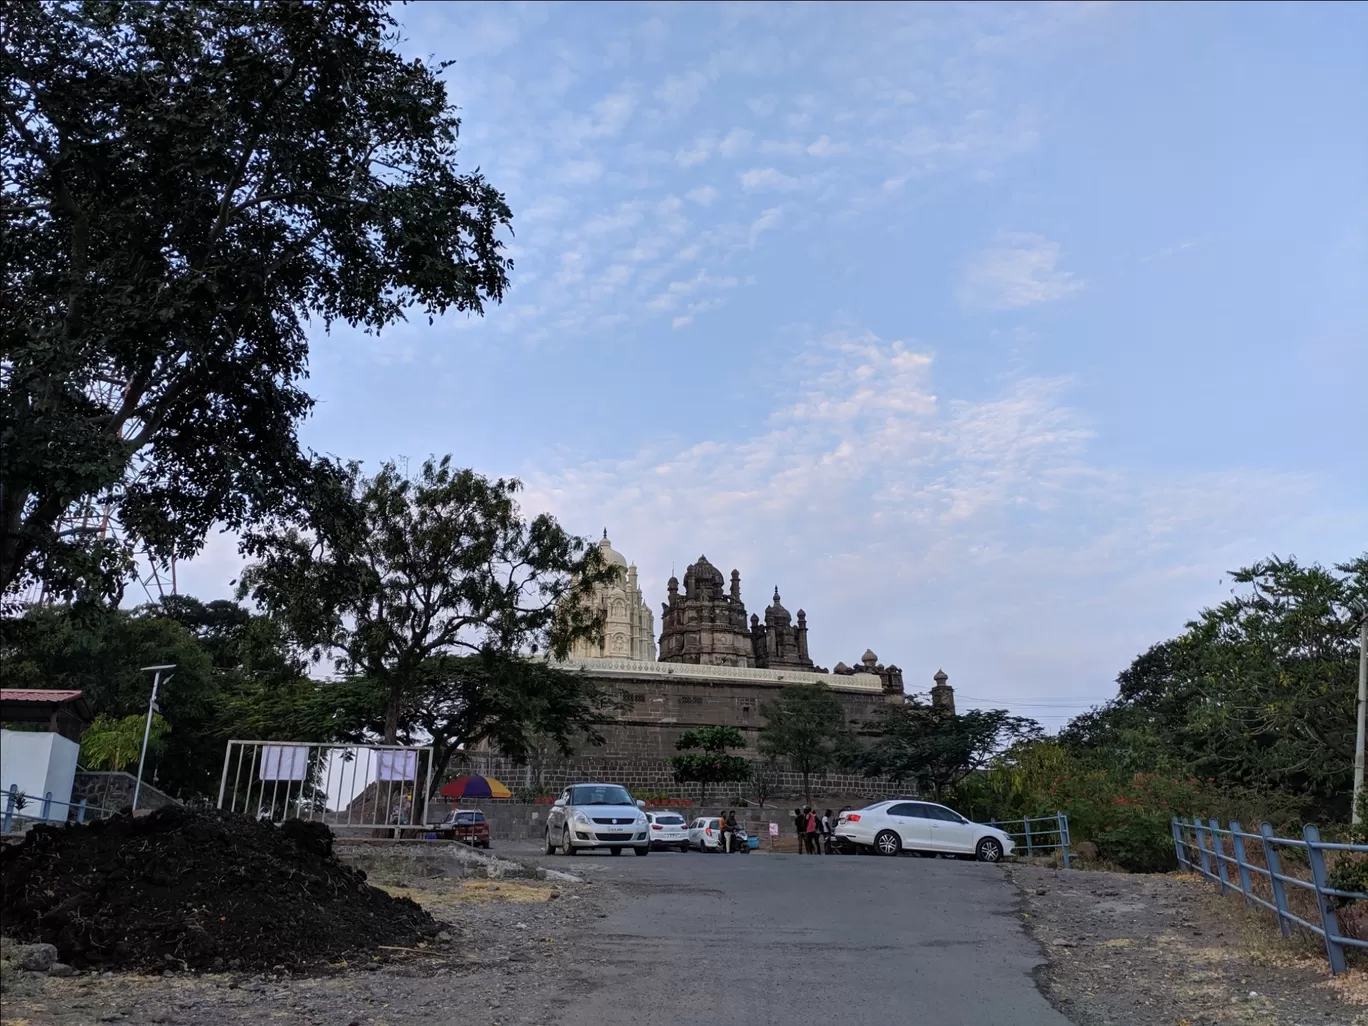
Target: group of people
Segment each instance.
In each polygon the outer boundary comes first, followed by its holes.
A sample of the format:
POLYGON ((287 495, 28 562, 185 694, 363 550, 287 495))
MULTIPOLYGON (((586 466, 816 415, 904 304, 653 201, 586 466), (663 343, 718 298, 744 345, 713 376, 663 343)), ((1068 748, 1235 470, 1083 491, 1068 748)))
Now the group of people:
POLYGON ((834 849, 835 827, 839 820, 830 808, 819 816, 811 806, 794 809, 794 823, 799 842, 799 853, 812 854, 836 854, 834 849))
POLYGON ((738 846, 737 832, 739 828, 735 810, 728 810, 720 818, 720 823, 723 852, 729 853, 738 846))

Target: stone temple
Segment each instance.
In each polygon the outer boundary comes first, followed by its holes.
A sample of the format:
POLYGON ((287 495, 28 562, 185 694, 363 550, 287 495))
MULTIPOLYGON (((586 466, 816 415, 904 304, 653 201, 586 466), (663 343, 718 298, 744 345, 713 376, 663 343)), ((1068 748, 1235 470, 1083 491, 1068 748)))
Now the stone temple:
MULTIPOLYGON (((661 614, 658 656, 651 615, 640 590, 636 568, 610 546, 606 531, 600 545, 606 560, 622 569, 615 580, 597 588, 587 601, 605 616, 604 640, 577 645, 562 666, 588 675, 617 695, 620 709, 602 730, 604 745, 583 747, 569 760, 549 753, 522 767, 489 752, 470 753, 473 772, 489 773, 509 785, 551 793, 572 782, 592 779, 618 782, 634 789, 686 797, 696 791, 675 783, 667 759, 677 753, 673 742, 685 730, 699 726, 736 726, 746 743, 738 754, 757 763, 761 758, 757 745, 764 705, 790 684, 822 682, 841 700, 849 727, 858 731, 890 704, 902 704, 905 696, 902 671, 867 650, 853 667, 840 662, 830 671, 815 665, 809 654, 807 614, 800 608, 794 618, 782 604, 777 586, 763 616, 748 614, 742 598, 740 573, 733 569, 728 577, 702 556, 685 570, 683 585, 671 576, 661 614)), ((830 774, 820 787, 828 793, 876 798, 904 791, 888 782, 830 774)), ((780 773, 780 792, 798 793, 797 775, 780 773)), ((935 694, 953 708, 953 693, 940 673, 935 694)))

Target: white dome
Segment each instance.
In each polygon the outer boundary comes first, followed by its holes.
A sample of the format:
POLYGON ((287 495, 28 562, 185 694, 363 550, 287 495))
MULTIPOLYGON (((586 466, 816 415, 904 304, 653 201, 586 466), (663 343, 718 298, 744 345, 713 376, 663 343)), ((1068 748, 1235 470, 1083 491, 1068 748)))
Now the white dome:
POLYGON ((620 566, 625 568, 627 564, 625 557, 620 553, 613 549, 609 540, 605 529, 603 537, 599 543, 599 547, 606 564, 620 566))

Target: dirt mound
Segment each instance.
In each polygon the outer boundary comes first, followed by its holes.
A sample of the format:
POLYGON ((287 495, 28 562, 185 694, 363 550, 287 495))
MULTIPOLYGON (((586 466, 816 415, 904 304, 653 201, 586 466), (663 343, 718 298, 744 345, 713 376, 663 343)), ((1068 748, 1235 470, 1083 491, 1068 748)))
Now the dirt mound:
POLYGON ((332 854, 332 834, 323 824, 294 821, 278 826, 237 815, 169 808, 138 818, 123 816, 82 826, 34 827, 19 846, 0 852, 0 898, 5 934, 18 940, 55 944, 63 961, 73 965, 151 969, 303 969, 381 945, 408 945, 439 930, 434 920, 413 901, 393 897, 367 884, 364 873, 340 864, 332 854))

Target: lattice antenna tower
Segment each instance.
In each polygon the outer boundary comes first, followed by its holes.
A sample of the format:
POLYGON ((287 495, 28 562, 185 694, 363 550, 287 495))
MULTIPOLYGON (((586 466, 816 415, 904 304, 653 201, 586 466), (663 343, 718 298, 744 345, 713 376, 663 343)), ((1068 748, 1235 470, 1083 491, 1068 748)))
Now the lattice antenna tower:
MULTIPOLYGON (((117 501, 112 495, 85 497, 70 506, 57 523, 58 536, 71 538, 83 536, 97 543, 112 539, 117 544, 129 544, 117 514, 117 501)), ((134 539, 128 546, 133 552, 133 578, 145 594, 148 602, 160 602, 168 596, 177 594, 176 562, 173 556, 165 565, 160 564, 140 541, 134 539)), ((86 392, 98 406, 113 412, 123 403, 126 383, 111 373, 96 377, 86 392)), ((56 597, 48 593, 40 580, 31 584, 20 596, 20 602, 26 605, 45 604, 55 601, 56 597)), ((124 438, 132 438, 142 426, 135 419, 124 425, 124 438)))

